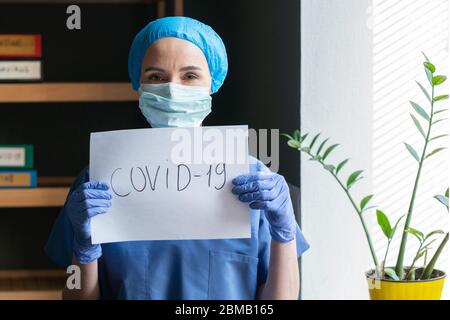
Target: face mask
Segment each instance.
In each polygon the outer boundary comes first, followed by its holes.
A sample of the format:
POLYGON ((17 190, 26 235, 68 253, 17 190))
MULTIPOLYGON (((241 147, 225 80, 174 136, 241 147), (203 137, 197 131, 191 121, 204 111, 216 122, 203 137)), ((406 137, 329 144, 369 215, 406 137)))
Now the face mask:
POLYGON ((211 110, 212 99, 209 93, 210 87, 189 86, 172 83, 165 83, 163 84, 141 84, 139 91, 139 108, 150 124, 153 128, 172 127, 199 127, 211 110))

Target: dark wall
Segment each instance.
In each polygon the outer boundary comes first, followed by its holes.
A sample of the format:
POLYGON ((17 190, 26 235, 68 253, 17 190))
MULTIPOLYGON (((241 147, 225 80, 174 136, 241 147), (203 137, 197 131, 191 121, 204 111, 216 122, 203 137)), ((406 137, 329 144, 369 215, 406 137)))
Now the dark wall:
MULTIPOLYGON (((283 132, 291 132, 300 126, 300 1, 292 0, 279 1, 259 0, 185 0, 185 15, 198 19, 210 25, 222 36, 228 51, 230 68, 227 80, 219 93, 214 96, 212 113, 206 120, 205 125, 247 124, 252 128, 276 128, 283 132)), ((128 81, 127 68, 128 49, 136 32, 155 16, 155 7, 151 5, 82 5, 82 31, 68 31, 65 26, 66 18, 65 5, 0 5, 0 33, 40 33, 43 37, 43 57, 44 81, 55 82, 74 81, 128 81)), ((35 164, 40 176, 74 176, 88 163, 89 137, 90 132, 120 129, 149 127, 134 103, 33 103, 29 104, 0 104, 0 143, 29 143, 35 145, 35 164)), ((58 213, 57 209, 0 209, 0 252, 9 254, 0 258, 0 268, 44 268, 51 265, 42 250, 53 221, 58 213)), ((285 142, 281 139, 280 146, 281 171, 293 185, 299 185, 299 155, 285 146, 285 142)))
MULTIPOLYGON (((225 43, 229 57, 229 72, 226 82, 213 101, 214 112, 210 115, 205 123, 209 125, 234 124, 248 124, 250 128, 280 129, 280 133, 290 133, 300 127, 300 0, 275 1, 271 0, 185 0, 185 15, 198 19, 212 26, 221 36, 225 43)), ((299 186, 300 169, 298 153, 286 147, 285 139, 280 140, 280 171, 292 184, 299 186)))

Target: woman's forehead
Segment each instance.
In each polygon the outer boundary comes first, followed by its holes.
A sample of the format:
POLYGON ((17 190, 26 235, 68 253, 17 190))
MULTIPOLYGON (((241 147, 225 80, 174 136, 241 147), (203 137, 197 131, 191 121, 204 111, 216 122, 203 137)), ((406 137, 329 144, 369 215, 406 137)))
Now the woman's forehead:
POLYGON ((172 37, 170 38, 163 38, 156 41, 148 48, 144 57, 143 64, 153 63, 155 64, 159 63, 166 64, 175 64, 198 65, 199 67, 203 67, 207 66, 207 61, 205 56, 201 50, 197 46, 190 42, 182 39, 172 37))

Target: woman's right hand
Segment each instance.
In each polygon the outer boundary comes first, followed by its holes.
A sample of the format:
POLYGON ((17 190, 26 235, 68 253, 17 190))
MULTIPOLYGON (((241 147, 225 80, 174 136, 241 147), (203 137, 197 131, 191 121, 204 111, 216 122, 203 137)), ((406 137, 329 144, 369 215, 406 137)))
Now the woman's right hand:
POLYGON ((97 215, 106 213, 112 204, 112 197, 109 191, 109 187, 105 182, 90 181, 82 184, 74 191, 70 194, 66 206, 68 216, 74 231, 74 241, 73 248, 74 256, 80 264, 87 264, 99 258, 102 254, 100 244, 93 245, 91 241, 91 229, 90 224, 91 218, 97 215))

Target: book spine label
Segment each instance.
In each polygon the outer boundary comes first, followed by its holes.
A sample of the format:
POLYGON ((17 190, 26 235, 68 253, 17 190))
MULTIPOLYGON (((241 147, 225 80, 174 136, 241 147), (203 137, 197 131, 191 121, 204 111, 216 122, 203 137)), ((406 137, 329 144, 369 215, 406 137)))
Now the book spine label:
POLYGON ((42 40, 41 35, 35 34, 26 34, 22 35, 8 34, 0 34, 0 58, 40 58, 42 55, 42 40))
POLYGON ((33 153, 33 145, 22 145, 18 146, 10 145, 0 145, 0 167, 7 168, 32 168, 34 160, 33 153))
POLYGON ((0 61, 0 81, 30 80, 42 80, 42 74, 41 61, 0 61))
POLYGON ((37 172, 34 170, 27 171, 0 171, 0 188, 27 188, 36 187, 37 183, 37 172))

